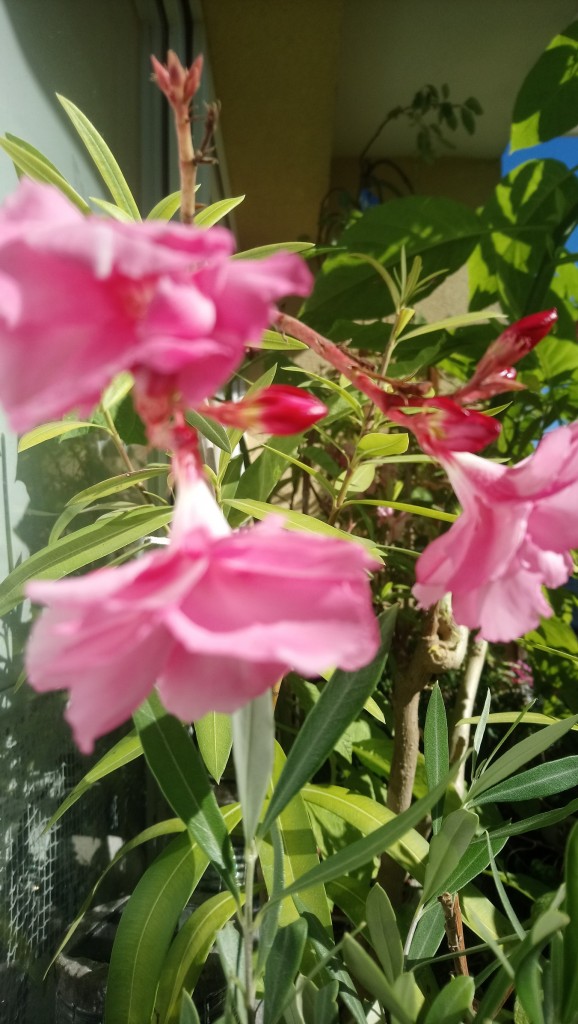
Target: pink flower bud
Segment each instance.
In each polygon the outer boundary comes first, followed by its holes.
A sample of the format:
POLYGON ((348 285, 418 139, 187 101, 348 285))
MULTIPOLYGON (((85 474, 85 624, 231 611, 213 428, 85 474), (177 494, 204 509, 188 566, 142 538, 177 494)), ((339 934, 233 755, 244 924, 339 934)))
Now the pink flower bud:
POLYGON ((516 381, 516 372, 512 366, 531 351, 546 335, 557 321, 557 312, 554 308, 525 317, 509 326, 487 349, 470 381, 454 395, 455 400, 461 402, 471 402, 489 398, 504 392, 521 389, 522 385, 516 381))
POLYGON ((485 447, 496 439, 501 429, 499 422, 491 417, 476 411, 462 408, 450 398, 439 397, 425 400, 419 412, 407 412, 407 407, 389 408, 387 414, 389 418, 411 430, 415 435, 422 449, 435 457, 441 454, 456 451, 475 452, 485 447))
POLYGON ((200 86, 203 64, 203 56, 199 55, 189 69, 184 68, 175 52, 169 49, 167 56, 167 64, 163 65, 152 55, 151 59, 155 81, 172 106, 190 103, 200 86))
POLYGON ((280 385, 273 385, 237 402, 225 402, 215 406, 203 406, 197 411, 216 420, 222 424, 244 430, 251 429, 277 435, 287 435, 305 431, 320 419, 327 415, 328 409, 321 401, 311 394, 295 387, 280 385))

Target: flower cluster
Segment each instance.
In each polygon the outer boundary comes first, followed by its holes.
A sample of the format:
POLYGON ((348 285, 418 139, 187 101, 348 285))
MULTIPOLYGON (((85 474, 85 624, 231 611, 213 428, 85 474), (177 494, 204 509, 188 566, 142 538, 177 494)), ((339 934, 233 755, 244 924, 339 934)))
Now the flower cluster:
MULTIPOLYGON (((211 710, 232 711, 275 684, 291 666, 313 676, 333 665, 358 669, 375 655, 378 643, 367 570, 375 564, 360 544, 294 533, 273 522, 232 534, 200 475, 194 433, 185 423, 185 410, 195 408, 225 424, 280 433, 303 431, 327 412, 323 404, 298 388, 272 386, 237 403, 207 403, 242 361, 247 344, 257 344, 275 312, 274 302, 289 294, 307 294, 312 277, 299 256, 281 253, 262 260, 231 260, 232 238, 228 231, 155 223, 128 224, 81 215, 56 189, 24 180, 0 213, 0 392, 14 429, 22 431, 74 408, 85 414, 99 401, 102 390, 120 370, 133 372, 136 404, 152 443, 173 448, 178 495, 170 546, 120 568, 104 569, 75 580, 31 583, 27 596, 49 605, 33 629, 26 660, 30 681, 37 690, 69 689, 68 717, 81 750, 90 751, 96 737, 124 721, 156 683, 169 710, 189 721, 211 710)), ((176 88, 169 71, 166 86, 176 88)))

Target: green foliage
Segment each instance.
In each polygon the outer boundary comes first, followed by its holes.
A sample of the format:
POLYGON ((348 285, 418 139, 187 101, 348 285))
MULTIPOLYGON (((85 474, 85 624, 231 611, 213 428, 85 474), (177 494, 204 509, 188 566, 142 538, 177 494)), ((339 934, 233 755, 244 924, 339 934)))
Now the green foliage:
POLYGON ((510 144, 512 150, 529 147, 567 133, 575 128, 575 113, 578 103, 578 22, 574 21, 552 40, 543 54, 529 72, 517 96, 514 108, 510 144))

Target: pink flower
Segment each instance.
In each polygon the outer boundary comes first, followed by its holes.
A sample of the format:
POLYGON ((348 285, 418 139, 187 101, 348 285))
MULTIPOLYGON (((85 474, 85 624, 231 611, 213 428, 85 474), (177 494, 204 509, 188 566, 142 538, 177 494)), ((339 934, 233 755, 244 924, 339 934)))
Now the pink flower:
POLYGON ((126 720, 156 684, 167 709, 188 722, 212 710, 232 712, 273 686, 290 667, 311 676, 334 664, 350 671, 367 663, 375 655, 379 642, 366 569, 373 568, 374 560, 356 543, 284 530, 277 520, 232 533, 203 482, 183 479, 178 498, 170 547, 119 568, 105 568, 81 578, 29 584, 27 595, 48 605, 33 628, 26 664, 31 683, 38 691, 69 689, 67 717, 81 751, 90 752, 96 738, 126 720))
POLYGON ((226 229, 203 230, 170 223, 151 222, 130 224, 83 215, 53 187, 24 180, 0 212, 0 395, 14 429, 21 432, 43 421, 60 417, 72 407, 86 415, 99 400, 101 391, 119 371, 129 369, 135 374, 139 407, 145 416, 149 397, 157 404, 194 406, 214 393, 242 361, 246 343, 258 341, 275 312, 274 301, 290 293, 305 295, 311 287, 311 275, 301 259, 291 254, 278 254, 263 260, 229 260, 234 241, 226 229))
POLYGON ((307 430, 317 421, 327 415, 328 411, 327 407, 313 395, 296 387, 281 385, 273 385, 237 402, 224 402, 217 405, 199 407, 199 412, 216 420, 222 424, 246 430, 251 429, 280 436, 297 433, 307 430))
POLYGON ((538 626, 541 616, 549 617, 552 613, 541 587, 555 588, 565 584, 573 569, 573 562, 569 552, 578 542, 578 423, 554 429, 544 437, 533 454, 516 466, 510 467, 493 463, 469 453, 449 453, 439 458, 462 505, 462 514, 448 532, 431 543, 419 559, 416 568, 417 582, 413 591, 421 607, 428 607, 450 591, 453 596, 453 611, 457 622, 471 629, 480 629, 481 636, 490 641, 509 641, 538 626))

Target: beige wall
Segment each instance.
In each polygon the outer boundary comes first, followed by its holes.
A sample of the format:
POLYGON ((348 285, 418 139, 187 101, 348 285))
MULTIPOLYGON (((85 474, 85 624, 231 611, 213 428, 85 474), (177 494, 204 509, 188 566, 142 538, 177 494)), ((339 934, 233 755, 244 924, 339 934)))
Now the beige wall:
POLYGON ((329 186, 334 100, 343 0, 203 0, 203 9, 216 93, 222 104, 222 131, 232 194, 246 193, 246 200, 235 213, 240 245, 245 247, 315 235, 320 202, 329 186))
MULTIPOLYGON (((409 178, 416 194, 448 197, 476 208, 486 202, 500 177, 500 165, 499 160, 457 157, 446 157, 440 158, 429 164, 415 156, 396 156, 394 160, 409 178)), ((331 183, 333 187, 345 188, 354 195, 358 184, 359 166, 357 161, 352 158, 337 158, 332 162, 331 183)), ((385 167, 377 171, 378 175, 403 187, 400 179, 393 171, 385 167)))

